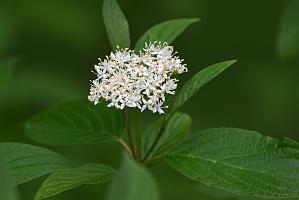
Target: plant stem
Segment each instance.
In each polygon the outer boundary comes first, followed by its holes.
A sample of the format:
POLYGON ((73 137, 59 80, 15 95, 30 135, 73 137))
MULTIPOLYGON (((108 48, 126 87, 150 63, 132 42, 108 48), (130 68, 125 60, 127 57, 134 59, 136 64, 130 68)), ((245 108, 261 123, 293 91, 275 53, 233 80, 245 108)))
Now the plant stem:
POLYGON ((130 148, 125 141, 121 139, 117 139, 117 140, 122 146, 130 155, 130 156, 134 157, 133 154, 133 153, 130 148))
POLYGON ((141 119, 140 112, 138 111, 136 111, 135 119, 136 133, 136 154, 137 160, 141 161, 142 151, 142 143, 141 126, 141 119))
POLYGON ((167 122, 166 124, 166 119, 164 118, 162 122, 162 124, 159 132, 150 148, 143 159, 142 158, 142 163, 147 162, 147 160, 150 155, 154 150, 165 130, 166 126, 167 122))
POLYGON ((135 150, 132 138, 132 135, 130 125, 130 115, 128 109, 125 109, 126 123, 128 137, 128 141, 129 147, 131 150, 133 157, 136 158, 135 150))

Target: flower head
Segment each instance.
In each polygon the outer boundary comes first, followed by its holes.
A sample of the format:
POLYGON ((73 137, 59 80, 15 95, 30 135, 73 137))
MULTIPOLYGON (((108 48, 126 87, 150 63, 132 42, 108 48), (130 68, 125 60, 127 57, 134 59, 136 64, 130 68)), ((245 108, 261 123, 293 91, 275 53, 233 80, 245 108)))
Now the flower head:
POLYGON ((174 94, 177 87, 177 79, 172 76, 188 71, 186 65, 182 63, 184 61, 176 56, 172 46, 170 46, 166 43, 154 42, 145 45, 145 48, 138 55, 134 53, 134 51, 127 49, 119 49, 113 52, 103 60, 99 59, 100 61, 95 67, 97 77, 92 83, 88 99, 96 104, 102 99, 104 99, 109 102, 108 107, 112 107, 113 106, 119 109, 126 107, 138 108, 142 111, 148 109, 155 113, 164 113, 163 108, 168 107, 163 105, 166 98, 166 94, 174 94))

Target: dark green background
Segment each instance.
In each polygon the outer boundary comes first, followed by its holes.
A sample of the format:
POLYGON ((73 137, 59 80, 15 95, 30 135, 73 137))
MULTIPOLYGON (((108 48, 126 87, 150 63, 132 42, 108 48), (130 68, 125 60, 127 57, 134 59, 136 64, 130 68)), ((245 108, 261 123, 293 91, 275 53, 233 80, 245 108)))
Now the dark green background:
MULTIPOLYGON (((174 42, 175 49, 188 65, 190 72, 182 76, 181 83, 197 71, 213 63, 238 58, 238 63, 201 89, 197 95, 182 108, 193 116, 193 129, 201 129, 209 127, 228 126, 256 130, 267 135, 288 137, 299 140, 299 65, 297 60, 280 60, 276 48, 280 20, 287 1, 279 0, 253 0, 249 1, 231 0, 223 1, 217 0, 120 0, 119 3, 127 17, 130 26, 131 38, 134 44, 140 35, 151 26, 168 19, 191 17, 198 17, 202 20, 191 27, 174 42)), ((89 87, 89 80, 95 78, 91 72, 99 57, 103 58, 110 50, 101 15, 101 0, 58 0, 0 0, 0 65, 5 66, 13 62, 17 62, 8 90, 0 95, 0 142, 13 141, 33 143, 24 137, 22 125, 27 118, 51 104, 79 98, 87 98, 89 87)), ((157 178, 163 200, 232 199, 230 194, 212 190, 189 181, 161 163, 151 169, 157 178)), ((117 167, 119 163, 120 148, 112 143, 98 146, 51 148, 82 163, 86 161, 97 161, 117 167)), ((84 186, 53 198, 53 200, 91 200, 102 199, 106 185, 84 186)), ((42 179, 20 186, 21 200, 31 200, 42 179)), ((154 117, 148 112, 142 123, 146 124, 149 118, 154 117)))

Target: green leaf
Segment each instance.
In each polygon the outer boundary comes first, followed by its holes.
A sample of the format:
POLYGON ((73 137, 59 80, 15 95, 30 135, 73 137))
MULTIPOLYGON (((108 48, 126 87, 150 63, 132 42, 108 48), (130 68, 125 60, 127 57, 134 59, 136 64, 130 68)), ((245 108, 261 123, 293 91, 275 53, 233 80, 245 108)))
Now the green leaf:
POLYGON ((50 150, 43 148, 26 144, 14 143, 0 143, 0 156, 6 165, 13 185, 16 185, 31 181, 32 180, 42 176, 56 171, 70 166, 72 163, 68 160, 62 156, 50 150))
POLYGON ((299 1, 297 0, 290 0, 286 1, 286 7, 282 16, 278 35, 277 45, 277 49, 280 57, 284 59, 291 59, 299 56, 299 11, 298 13, 299 7, 299 1))
POLYGON ((110 187, 106 196, 106 200, 160 200, 157 186, 155 181, 149 172, 134 161, 126 154, 124 154, 123 160, 122 164, 120 168, 120 173, 119 178, 113 181, 110 187))
POLYGON ((117 0, 104 0, 103 5, 103 11, 102 9, 104 22, 108 36, 109 40, 110 40, 111 46, 114 49, 118 46, 122 48, 130 48, 130 39, 129 26, 125 16, 116 1, 117 0))
POLYGON ((77 168, 70 168, 58 171, 48 177, 41 186, 38 191, 35 197, 35 200, 39 200, 47 198, 72 189, 80 186, 86 184, 97 184, 112 180, 117 175, 117 171, 105 165, 99 164, 87 164, 77 168))
POLYGON ((176 95, 175 95, 173 100, 169 106, 170 110, 167 112, 171 113, 177 109, 181 106, 190 98, 203 86, 222 72, 230 66, 236 62, 236 60, 230 60, 232 61, 227 61, 219 63, 209 66, 195 74, 192 78, 187 81, 176 95))
POLYGON ((36 141, 41 143, 53 145, 71 145, 92 144, 96 144, 104 142, 114 141, 122 135, 125 125, 123 113, 119 110, 108 108, 102 103, 95 106, 90 102, 83 100, 80 101, 70 102, 54 106, 38 114, 29 120, 25 125, 26 135, 36 141))
POLYGON ((155 138, 159 133, 162 126, 164 122, 163 123, 164 118, 162 117, 156 120, 148 126, 144 133, 142 135, 142 144, 143 150, 142 148, 143 154, 144 154, 149 150, 155 139, 155 138))
POLYGON ((135 47, 135 51, 138 52, 143 48, 146 42, 150 42, 157 41, 166 42, 169 44, 173 42, 187 27, 194 23, 199 21, 199 19, 197 18, 190 18, 188 19, 177 19, 166 21, 157 25, 154 26, 148 30, 141 36, 137 42, 135 47))
MULTIPOLYGON (((191 117, 185 113, 181 113, 177 112, 172 116, 167 125, 165 130, 160 139, 156 147, 153 152, 153 156, 162 156, 172 151, 174 146, 176 146, 177 142, 181 140, 186 138, 186 136, 188 136, 191 126, 191 117)), ((146 131, 144 135, 143 144, 144 148, 144 152, 147 152, 150 148, 153 143, 155 138, 159 132, 161 126, 162 120, 161 122, 162 118, 153 123, 146 131)))
POLYGON ((176 146, 177 142, 186 138, 189 134, 191 127, 191 118, 188 114, 182 113, 175 113, 172 117, 168 123, 164 133, 163 134, 157 145, 155 152, 156 155, 163 155, 173 150, 173 147, 176 146))
POLYGON ((193 180, 198 181, 207 185, 221 188, 239 195, 272 198, 278 198, 299 197, 299 144, 289 139, 274 139, 270 137, 264 136, 256 132, 232 128, 215 128, 202 131, 185 141, 179 146, 175 152, 167 156, 165 160, 168 164, 179 172, 193 180))
POLYGON ((17 198, 17 196, 9 180, 7 173, 7 171, 2 162, 0 160, 0 189, 1 199, 4 200, 16 200, 17 198))

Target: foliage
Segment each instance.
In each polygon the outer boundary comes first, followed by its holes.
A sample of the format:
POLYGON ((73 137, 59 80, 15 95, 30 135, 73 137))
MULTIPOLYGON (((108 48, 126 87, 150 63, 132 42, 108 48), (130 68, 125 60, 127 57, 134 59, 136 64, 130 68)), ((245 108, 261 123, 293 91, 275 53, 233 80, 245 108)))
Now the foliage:
POLYGON ((4 167, 2 160, 0 163, 0 181, 1 179, 0 185, 0 189, 1 199, 6 200, 16 200, 18 199, 16 193, 13 188, 7 174, 7 170, 5 166, 4 167))
POLYGON ((120 168, 120 174, 117 180, 113 181, 110 186, 110 187, 106 196, 106 200, 140 200, 138 199, 147 200, 160 200, 157 186, 155 181, 150 173, 144 168, 138 164, 133 161, 127 154, 124 154, 122 164, 120 168))
POLYGON ((81 101, 70 102, 64 103, 66 104, 57 105, 47 110, 42 112, 28 120, 25 125, 27 137, 28 136, 38 142, 53 145, 70 145, 93 144, 97 144, 109 141, 113 141, 121 138, 124 131, 125 124, 124 123, 124 116, 122 112, 110 109, 105 105, 101 104, 95 108, 93 105, 86 101, 80 100, 81 101))
POLYGON ((294 141, 283 139, 274 139, 267 136, 263 136, 257 132, 231 128, 213 128, 195 133, 189 138, 180 144, 178 148, 167 156, 166 161, 169 165, 181 173, 190 178, 208 185, 221 188, 245 196, 271 197, 275 198, 297 197, 299 193, 298 185, 299 181, 297 173, 299 169, 299 144, 294 141))
MULTIPOLYGON (((27 121, 25 125, 26 135, 37 142, 45 144, 62 146, 96 144, 115 141, 122 145, 127 152, 123 153, 123 157, 119 172, 108 166, 101 164, 92 163, 80 165, 51 150, 41 147, 18 143, 0 143, 0 155, 7 169, 7 178, 3 178, 8 184, 17 185, 28 182, 43 176, 49 175, 41 185, 35 196, 35 200, 39 200, 54 196, 82 185, 93 184, 98 184, 111 181, 106 197, 107 200, 160 200, 160 194, 157 183, 146 166, 159 161, 163 161, 180 173, 192 180, 212 187, 221 188, 238 195, 268 198, 280 198, 299 197, 299 143, 288 138, 276 139, 251 131, 233 128, 216 128, 198 131, 192 131, 191 126, 191 117, 187 114, 176 111, 203 86, 236 62, 236 59, 211 65, 193 75, 181 88, 169 103, 169 108, 167 113, 152 123, 142 135, 137 114, 135 133, 132 134, 129 110, 123 112, 110 108, 103 102, 96 106, 84 100, 63 103, 52 107, 39 113, 27 121)), ((103 7, 103 20, 113 50, 118 46, 122 48, 130 48, 131 43, 128 23, 116 0, 104 0, 103 7)), ((177 19, 164 22, 151 28, 142 35, 137 41, 134 51, 139 52, 147 42, 158 41, 171 43, 190 25, 199 20, 191 18, 189 19, 177 19)), ((298 31, 292 20, 297 14, 293 11, 293 6, 289 6, 290 12, 282 19, 286 21, 282 26, 279 44, 279 51, 283 56, 290 57, 297 55, 297 49, 298 31), (288 32, 290 26, 293 32, 288 32)), ((7 84, 12 69, 10 65, 4 80, 7 84)), ((8 188, 8 200, 15 199, 13 191, 8 188)))
POLYGON ((86 165, 74 168, 68 168, 61 170, 57 171, 48 177, 41 186, 36 194, 35 200, 39 200, 44 199, 74 188, 84 184, 97 184, 112 180, 116 177, 117 171, 107 166, 100 164, 86 164, 86 165))

